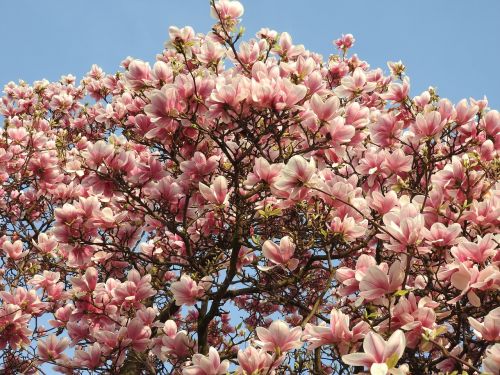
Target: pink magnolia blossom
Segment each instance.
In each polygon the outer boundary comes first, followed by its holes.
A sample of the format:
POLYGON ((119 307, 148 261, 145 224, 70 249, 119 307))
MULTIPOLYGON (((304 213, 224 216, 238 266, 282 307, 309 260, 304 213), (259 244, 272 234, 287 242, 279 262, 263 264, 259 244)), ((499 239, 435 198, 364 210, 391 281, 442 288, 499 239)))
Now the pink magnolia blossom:
POLYGON ((259 346, 264 350, 274 352, 279 355, 284 352, 301 347, 303 344, 301 340, 302 330, 300 327, 295 327, 290 329, 288 324, 280 320, 277 320, 272 322, 269 328, 257 327, 256 332, 259 340, 255 340, 255 344, 259 346))
POLYGON ((349 316, 333 308, 330 314, 330 326, 321 325, 317 326, 308 323, 305 328, 304 333, 304 338, 309 344, 308 349, 311 350, 326 344, 339 344, 342 351, 346 350, 349 343, 352 343, 357 341, 364 337, 369 330, 369 326, 366 322, 360 321, 350 331, 350 320, 349 316))
POLYGON ((387 294, 393 293, 402 287, 402 283, 404 279, 404 271, 401 262, 397 261, 391 265, 388 274, 377 266, 372 266, 368 268, 359 285, 360 292, 360 296, 369 301, 379 298, 387 294))
POLYGON ((406 344, 404 333, 400 330, 396 330, 386 342, 379 334, 369 331, 363 342, 364 353, 355 353, 343 355, 342 360, 346 363, 355 366, 363 366, 369 368, 372 375, 387 374, 400 374, 395 367, 405 350, 406 344))
POLYGON ((176 305, 180 306, 184 305, 191 306, 196 304, 196 300, 204 294, 204 290, 202 286, 199 285, 187 275, 182 275, 179 281, 172 283, 171 288, 175 301, 176 305))
POLYGON ((419 213, 416 206, 412 204, 409 204, 402 207, 399 211, 391 211, 383 216, 384 227, 388 234, 379 234, 378 237, 381 238, 388 239, 390 243, 385 245, 386 248, 395 252, 403 252, 407 251, 409 246, 417 246, 421 244, 424 235, 423 230, 425 226, 424 216, 419 213))
MULTIPOLYGON (((286 267, 292 271, 296 269, 298 265, 298 259, 292 258, 294 254, 295 250, 295 245, 290 237, 286 236, 281 239, 279 245, 269 240, 265 241, 262 248, 262 254, 267 258, 273 263, 277 265, 286 267)), ((261 269, 269 270, 269 267, 261 267, 261 269)))
POLYGON ((355 39, 352 34, 342 34, 341 38, 338 39, 334 41, 334 44, 340 49, 344 49, 344 50, 348 49, 352 47, 355 41, 355 39))
POLYGON ((351 294, 359 290, 359 282, 363 279, 365 275, 367 270, 376 265, 376 259, 366 254, 362 254, 357 260, 355 270, 346 267, 342 267, 338 268, 335 276, 338 281, 342 283, 343 287, 338 290, 339 294, 343 296, 351 294))
POLYGON ((440 113, 436 111, 432 111, 424 115, 420 114, 417 115, 415 125, 414 123, 413 129, 414 133, 419 136, 424 137, 432 137, 439 133, 443 128, 446 123, 442 121, 440 113))
POLYGON ((435 303, 431 302, 426 298, 421 298, 418 302, 414 294, 412 293, 407 297, 402 297, 396 305, 392 314, 394 326, 404 330, 407 342, 407 346, 414 349, 420 342, 423 334, 425 330, 431 330, 435 328, 436 322, 436 315, 433 309, 436 305, 435 303))
POLYGON ((467 104, 467 100, 466 99, 462 99, 455 107, 456 113, 456 121, 458 125, 463 125, 470 121, 471 121, 478 111, 479 107, 476 105, 471 105, 470 108, 467 104))
POLYGON ((384 113, 379 116, 376 123, 370 125, 370 135, 373 142, 382 147, 385 147, 393 145, 401 135, 403 126, 403 121, 399 121, 392 113, 384 113))
POLYGON ((391 100, 397 102, 403 102, 408 96, 410 88, 410 83, 408 77, 404 77, 402 84, 398 83, 392 83, 389 87, 387 93, 380 95, 380 97, 386 100, 391 100))
MULTIPOLYGON (((148 104, 144 109, 146 113, 151 119, 151 121, 159 127, 163 127, 169 131, 175 131, 175 124, 171 118, 183 110, 183 103, 180 99, 178 91, 175 86, 164 85, 161 90, 156 90, 151 96, 151 104, 148 104)), ((150 132, 152 136, 157 132, 150 132)))
POLYGON ((227 181, 224 176, 218 176, 214 181, 214 182, 210 187, 200 182, 199 185, 200 192, 205 199, 210 202, 215 204, 222 205, 226 204, 228 199, 228 190, 227 181))
POLYGON ((483 367, 487 374, 490 375, 498 374, 500 371, 500 344, 498 343, 486 349, 485 357, 483 361, 483 367))
POLYGON ((42 288, 47 289, 51 286, 55 285, 60 278, 60 273, 58 272, 45 271, 44 270, 42 275, 35 275, 29 282, 29 283, 37 288, 42 288))
POLYGON ((192 365, 184 368, 182 372, 183 375, 218 375, 225 374, 229 367, 229 361, 225 360, 221 362, 219 355, 216 349, 210 346, 209 352, 207 357, 201 354, 194 354, 192 358, 192 365))
POLYGON ((150 342, 151 329, 146 325, 138 318, 133 318, 128 324, 126 328, 126 339, 122 342, 126 345, 130 344, 134 350, 140 351, 144 351, 148 346, 150 342))
POLYGON ((478 307, 481 305, 481 301, 476 292, 478 290, 496 289, 500 288, 500 281, 499 283, 500 272, 497 267, 491 265, 480 271, 476 265, 471 266, 470 261, 466 263, 459 263, 450 279, 452 285, 461 292, 458 296, 448 301, 449 305, 455 303, 462 298, 463 295, 467 295, 469 302, 474 306, 478 307))
POLYGON ((244 183, 247 187, 252 187, 259 182, 263 181, 272 186, 277 180, 283 166, 282 164, 270 164, 267 160, 261 157, 255 159, 253 171, 248 174, 247 178, 244 183))
POLYGON ((334 118, 339 107, 340 103, 338 97, 332 96, 324 100, 317 94, 313 94, 310 100, 309 104, 311 108, 314 112, 320 121, 328 121, 334 118))
POLYGON ((469 324, 474 328, 474 331, 477 336, 484 340, 492 341, 496 341, 500 336, 500 307, 489 312, 485 317, 483 323, 481 323, 473 317, 468 317, 469 324))
POLYGON ((63 353, 70 343, 69 339, 65 337, 60 340, 54 335, 50 335, 45 341, 41 340, 38 343, 37 350, 39 354, 41 359, 45 361, 50 361, 68 358, 63 353))
POLYGON ((330 230, 335 233, 341 234, 345 241, 352 241, 364 235, 366 231, 367 223, 366 219, 356 224, 355 218, 347 216, 342 219, 335 217, 330 225, 330 230))
POLYGON ((153 351, 159 358, 164 359, 169 357, 176 358, 186 358, 190 352, 195 343, 192 342, 185 331, 178 331, 178 328, 176 324, 173 320, 167 320, 163 327, 163 332, 165 334, 156 339, 153 351))
POLYGON ((369 92, 374 90, 376 86, 376 82, 367 82, 365 72, 360 68, 356 68, 351 77, 350 75, 342 78, 341 82, 341 86, 338 86, 334 91, 337 96, 351 98, 363 93, 369 92))
POLYGON ((469 259, 473 260, 478 263, 482 263, 490 257, 495 255, 498 251, 498 245, 495 241, 493 235, 490 233, 483 237, 479 236, 477 238, 478 243, 470 242, 466 240, 462 241, 455 247, 451 251, 454 257, 461 262, 463 262, 469 259))
POLYGON ((141 277, 140 273, 134 269, 127 274, 127 280, 116 287, 111 293, 115 302, 115 303, 127 306, 140 306, 142 301, 150 297, 155 294, 155 291, 150 284, 151 278, 149 274, 141 277))
POLYGON ((181 162, 180 167, 181 171, 186 175, 186 178, 198 179, 213 172, 216 168, 218 163, 218 157, 214 156, 208 158, 202 153, 196 151, 192 159, 181 162))
POLYGON ((424 234, 425 239, 430 242, 434 246, 448 246, 453 245, 457 242, 457 238, 461 231, 461 227, 457 222, 449 226, 448 227, 441 223, 434 223, 430 229, 423 228, 422 230, 424 234))
POLYGON ((7 254, 7 256, 13 260, 18 260, 24 257, 28 254, 28 251, 23 251, 23 245, 22 241, 18 240, 13 243, 9 241, 5 241, 2 246, 3 251, 7 254))
POLYGON ((391 211, 395 207, 399 206, 399 202, 397 196, 395 192, 391 190, 386 194, 384 195, 377 191, 373 192, 370 199, 368 200, 370 207, 376 210, 383 215, 391 211))
MULTIPOLYGON (((32 316, 23 312, 16 304, 4 303, 0 308, 0 327, 2 334, 0 337, 0 350, 5 349, 7 345, 13 348, 17 348, 25 345, 29 345, 30 341, 29 337, 32 332, 27 326, 32 316)), ((2 296, 2 300, 6 297, 2 296)))
POLYGON ((102 360, 102 348, 99 343, 95 343, 90 346, 84 350, 82 349, 77 349, 75 352, 75 361, 78 366, 82 366, 86 367, 90 369, 95 369, 101 364, 102 360))
POLYGON ((149 83, 152 78, 151 69, 148 63, 140 60, 133 60, 128 66, 128 70, 124 77, 127 79, 129 85, 134 89, 139 89, 144 85, 149 83))
MULTIPOLYGON (((237 355, 239 367, 237 370, 237 374, 247 375, 254 374, 267 373, 270 369, 279 365, 279 361, 273 360, 273 356, 268 353, 262 349, 257 349, 249 345, 245 350, 239 350, 237 355)), ((271 370, 270 374, 274 373, 271 370)))
POLYGON ((297 197, 303 190, 303 189, 310 185, 314 185, 315 179, 316 166, 313 157, 308 161, 300 156, 293 156, 281 171, 278 180, 274 183, 274 187, 279 190, 286 191, 291 191, 291 197, 297 197))
POLYGON ((212 8, 211 11, 212 17, 219 19, 219 17, 224 20, 229 19, 233 20, 238 18, 242 16, 244 12, 243 5, 239 1, 231 0, 219 0, 215 2, 215 8, 212 8))

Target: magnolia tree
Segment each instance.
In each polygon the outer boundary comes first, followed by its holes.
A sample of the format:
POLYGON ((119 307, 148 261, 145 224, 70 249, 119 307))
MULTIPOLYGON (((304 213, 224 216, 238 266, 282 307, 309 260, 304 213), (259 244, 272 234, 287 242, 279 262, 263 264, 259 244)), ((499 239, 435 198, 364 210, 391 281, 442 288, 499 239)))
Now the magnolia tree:
POLYGON ((324 61, 321 56, 293 43, 289 34, 262 28, 254 39, 243 41, 239 24, 244 8, 237 1, 221 0, 210 4, 216 22, 209 34, 196 34, 191 27, 169 28, 169 39, 154 65, 127 57, 121 72, 106 75, 97 65, 76 85, 74 76, 63 76, 59 82, 10 83, 5 86, 0 111, 4 118, 0 136, 0 346, 2 374, 66 373, 215 375, 220 374, 428 374, 498 374, 500 366, 499 250, 500 184, 500 114, 488 108, 487 100, 463 100, 454 105, 431 89, 412 98, 403 63, 389 63, 389 75, 348 53, 355 39, 349 33, 334 42, 339 51, 324 61))

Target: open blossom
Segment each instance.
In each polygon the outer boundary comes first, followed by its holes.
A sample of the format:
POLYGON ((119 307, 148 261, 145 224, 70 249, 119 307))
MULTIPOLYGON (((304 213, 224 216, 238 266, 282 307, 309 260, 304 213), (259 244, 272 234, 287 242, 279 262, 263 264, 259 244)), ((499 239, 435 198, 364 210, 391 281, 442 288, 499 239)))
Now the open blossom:
POLYGON ((481 323, 473 317, 469 317, 468 320, 470 324, 474 329, 476 335, 484 340, 492 341, 496 341, 500 336, 500 307, 489 312, 485 317, 483 323, 481 323))
POLYGON ((196 300, 203 295, 204 291, 203 287, 199 285, 187 275, 182 275, 179 281, 172 283, 171 288, 175 301, 176 305, 180 306, 184 305, 191 306, 196 304, 196 300))
POLYGON ((443 128, 445 124, 445 121, 442 121, 440 113, 436 111, 432 111, 424 115, 420 114, 417 115, 413 130, 416 135, 423 137, 432 137, 439 133, 443 128))
POLYGON ((400 374, 395 367, 398 361, 403 354, 406 346, 406 340, 404 334, 401 330, 396 330, 391 336, 387 342, 378 334, 371 331, 367 334, 363 342, 364 353, 353 353, 342 356, 342 360, 346 363, 355 366, 363 366, 369 368, 372 375, 400 374))
POLYGON ((459 263, 452 274, 450 279, 452 286, 461 291, 458 296, 448 301, 449 305, 455 303, 462 298, 462 296, 467 295, 469 301, 472 305, 477 307, 481 306, 481 301, 476 292, 477 290, 500 289, 500 272, 496 266, 491 265, 485 268, 480 271, 476 265, 471 265, 469 261, 465 263, 459 263))
POLYGON ((134 350, 140 351, 144 351, 148 346, 150 342, 151 330, 142 320, 138 318, 134 318, 127 324, 125 336, 126 338, 123 342, 124 345, 131 345, 134 350))
POLYGON ((269 328, 257 327, 256 332, 259 340, 255 340, 255 344, 259 346, 266 351, 276 352, 278 355, 284 352, 301 347, 303 344, 301 340, 302 330, 300 327, 295 327, 290 329, 288 324, 280 320, 277 320, 272 322, 269 328))
POLYGON ((350 330, 350 320, 349 316, 336 309, 332 309, 330 316, 330 326, 320 325, 316 326, 308 323, 305 328, 304 333, 304 339, 310 344, 307 349, 312 350, 326 344, 339 344, 342 350, 346 350, 349 343, 355 342, 364 337, 369 330, 369 326, 366 322, 360 321, 350 330))
POLYGON ((370 136, 373 142, 381 147, 385 147, 393 145, 401 135, 404 122, 399 120, 391 113, 384 113, 377 118, 377 122, 374 123, 369 126, 370 136))
POLYGON ((28 254, 28 251, 23 251, 23 245, 22 241, 18 240, 13 243, 9 241, 5 241, 2 246, 3 251, 7 254, 7 256, 13 260, 18 260, 24 257, 28 254))
POLYGON ((66 337, 59 340, 55 335, 51 335, 45 340, 41 340, 38 342, 37 349, 41 359, 45 361, 50 361, 68 358, 63 353, 68 346, 71 341, 66 337))
POLYGON ((361 297, 369 301, 373 300, 396 291, 402 287, 402 283, 404 279, 404 271, 400 261, 396 261, 391 266, 388 273, 383 271, 377 266, 372 266, 368 268, 359 285, 360 293, 361 297))
POLYGON ((355 41, 355 39, 352 34, 342 34, 341 38, 338 39, 334 41, 334 44, 340 49, 348 49, 352 47, 355 41))
POLYGON ((183 103, 180 99, 178 91, 175 86, 164 85, 160 90, 155 90, 151 96, 151 103, 144 107, 146 113, 157 126, 164 127, 170 131, 175 130, 175 126, 171 118, 183 110, 183 103))
POLYGON ((376 265, 376 260, 371 256, 363 254, 357 259, 356 265, 354 270, 346 267, 341 267, 337 269, 335 276, 340 283, 342 283, 342 287, 338 291, 339 294, 343 296, 351 294, 359 290, 359 282, 363 279, 365 275, 367 270, 376 265))
POLYGON ((243 5, 239 1, 231 0, 219 0, 214 3, 215 9, 211 7, 211 14, 213 18, 225 20, 229 19, 233 20, 238 18, 242 16, 244 12, 243 5))
POLYGON ((270 185, 274 184, 277 180, 283 166, 282 164, 270 164, 264 157, 260 157, 255 159, 253 171, 248 174, 247 178, 244 183, 248 188, 252 187, 259 182, 262 181, 270 185))
POLYGON ((435 328, 436 320, 436 314, 433 310, 438 304, 425 297, 420 299, 417 304, 417 299, 413 293, 411 292, 408 297, 402 297, 396 305, 392 313, 392 323, 394 327, 400 328, 405 331, 405 335, 407 342, 407 346, 414 349, 420 342, 423 334, 425 330, 432 330, 435 328))
POLYGON ((205 199, 210 202, 215 204, 222 205, 227 203, 228 197, 228 190, 227 181, 224 176, 218 176, 214 181, 214 182, 210 187, 200 182, 199 185, 200 192, 205 199))
POLYGON ((129 85, 134 89, 139 89, 150 82, 152 78, 151 69, 148 63, 140 60, 134 60, 128 65, 128 69, 125 74, 125 78, 127 79, 129 85))
POLYGON ((271 355, 262 349, 257 349, 252 346, 248 346, 245 350, 239 350, 237 355, 239 367, 236 373, 243 375, 250 375, 255 374, 266 373, 270 368, 278 366, 280 361, 274 360, 272 355, 271 355))
POLYGON ((405 77, 402 84, 398 83, 392 83, 389 87, 387 93, 382 94, 378 95, 385 100, 391 100, 397 102, 401 102, 405 100, 408 96, 410 88, 410 83, 408 77, 405 77))
POLYGON ((262 248, 262 254, 267 258, 273 263, 277 265, 284 266, 288 267, 291 271, 295 270, 298 264, 298 259, 292 258, 294 254, 295 250, 295 245, 292 241, 290 237, 286 236, 281 239, 279 245, 269 240, 265 241, 262 248))
POLYGON ((140 306, 142 301, 150 297, 155 294, 155 291, 150 284, 151 278, 150 273, 142 277, 137 270, 133 269, 127 274, 127 281, 122 283, 112 290, 112 293, 115 303, 122 304, 125 306, 140 306))
POLYGON ((164 359, 169 357, 176 358, 184 358, 188 356, 194 344, 190 339, 185 330, 178 331, 178 328, 176 324, 173 320, 168 320, 164 323, 163 330, 164 335, 157 338, 153 347, 153 351, 159 358, 164 359))
POLYGON ((225 360, 221 362, 219 355, 216 349, 210 346, 209 352, 207 357, 201 354, 194 354, 192 358, 192 365, 185 367, 182 372, 183 375, 219 375, 226 374, 229 367, 229 361, 225 360))
POLYGON ((184 161, 180 163, 180 169, 183 173, 187 179, 193 179, 197 180, 213 172, 216 168, 218 164, 218 157, 214 155, 207 158, 203 153, 199 152, 195 152, 192 158, 189 160, 184 161))
POLYGON ((281 171, 279 177, 273 186, 277 189, 284 191, 291 191, 291 197, 298 196, 302 189, 309 185, 313 185, 316 182, 315 177, 316 167, 313 157, 308 161, 301 156, 296 155, 292 157, 281 171))
POLYGON ((337 87, 334 91, 337 96, 351 98, 361 94, 367 92, 373 91, 377 85, 376 82, 367 82, 366 75, 362 68, 356 68, 351 76, 347 76, 341 79, 341 85, 337 87))
POLYGON ((371 197, 368 201, 371 208, 375 209, 379 214, 383 215, 390 211, 399 205, 399 201, 395 192, 391 190, 386 194, 384 195, 377 191, 373 192, 371 197))
POLYGON ((428 241, 434 246, 449 246, 455 244, 458 236, 462 230, 461 226, 457 222, 449 226, 448 227, 441 223, 434 223, 430 229, 423 228, 424 238, 428 241))
POLYGON ((315 92, 311 98, 309 102, 311 108, 316 115, 320 121, 328 121, 334 118, 340 106, 340 102, 338 97, 332 96, 324 100, 317 94, 315 92))
POLYGON ((363 236, 366 231, 367 223, 366 219, 357 224, 353 217, 346 217, 342 219, 335 217, 330 225, 330 230, 335 233, 341 234, 345 241, 352 241, 359 237, 363 236))
MULTIPOLYGON (((31 315, 23 312, 16 304, 9 303, 7 302, 0 306, 0 329, 2 334, 0 336, 0 350, 5 349, 7 345, 13 348, 17 348, 25 345, 29 345, 30 341, 29 337, 32 332, 28 327, 28 323, 31 319, 31 315)), ((1 297, 5 302, 5 295, 1 297)))
POLYGON ((101 364, 102 360, 102 348, 99 343, 95 343, 84 349, 77 349, 75 352, 75 356, 74 360, 78 367, 79 366, 86 367, 90 369, 95 369, 101 364))
POLYGON ((385 245, 386 248, 395 252, 406 252, 410 246, 418 246, 422 242, 424 233, 423 232, 424 226, 425 228, 424 216, 419 213, 416 206, 412 204, 407 204, 398 211, 391 211, 383 216, 384 227, 387 233, 378 235, 379 238, 388 239, 390 243, 385 245))
POLYGON ((42 288, 46 289, 56 284, 60 278, 60 273, 58 272, 53 272, 44 270, 42 275, 35 275, 29 282, 29 283, 37 288, 42 288))
POLYGON ((469 259, 473 260, 478 263, 482 263, 491 257, 498 253, 498 245, 495 241, 494 236, 490 233, 483 237, 479 236, 477 238, 477 243, 468 241, 464 239, 455 247, 451 251, 454 257, 461 262, 463 262, 469 259))

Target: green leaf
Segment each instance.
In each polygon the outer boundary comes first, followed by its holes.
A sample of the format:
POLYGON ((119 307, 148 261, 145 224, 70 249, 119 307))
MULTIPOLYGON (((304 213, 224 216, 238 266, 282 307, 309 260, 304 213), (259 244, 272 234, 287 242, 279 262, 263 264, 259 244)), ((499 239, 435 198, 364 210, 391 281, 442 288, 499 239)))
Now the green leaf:
POLYGON ((389 369, 394 368, 396 365, 399 359, 398 353, 395 353, 389 357, 385 362, 389 369))
POLYGON ((395 296, 404 296, 409 293, 409 290, 399 290, 395 292, 394 295, 395 296))

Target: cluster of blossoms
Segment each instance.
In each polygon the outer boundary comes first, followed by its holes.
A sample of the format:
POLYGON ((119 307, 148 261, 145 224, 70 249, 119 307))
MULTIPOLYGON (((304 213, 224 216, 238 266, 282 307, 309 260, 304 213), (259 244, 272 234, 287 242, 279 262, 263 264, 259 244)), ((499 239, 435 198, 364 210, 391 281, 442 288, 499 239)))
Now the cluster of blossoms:
POLYGON ((196 34, 191 27, 169 28, 169 39, 154 65, 128 57, 121 72, 107 75, 96 65, 78 85, 71 74, 58 82, 8 83, 0 102, 3 125, 0 132, 0 367, 2 374, 34 374, 50 367, 65 375, 89 373, 215 375, 229 372, 242 375, 371 373, 376 374, 498 374, 500 370, 500 234, 500 113, 489 109, 487 100, 462 100, 456 106, 430 89, 412 98, 403 63, 389 63, 389 75, 348 53, 355 40, 349 33, 334 42, 339 51, 327 60, 293 42, 289 34, 262 28, 254 39, 244 42, 238 25, 244 9, 238 1, 220 0, 210 5, 216 23, 209 35, 196 34))

